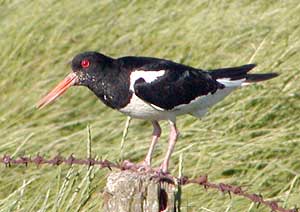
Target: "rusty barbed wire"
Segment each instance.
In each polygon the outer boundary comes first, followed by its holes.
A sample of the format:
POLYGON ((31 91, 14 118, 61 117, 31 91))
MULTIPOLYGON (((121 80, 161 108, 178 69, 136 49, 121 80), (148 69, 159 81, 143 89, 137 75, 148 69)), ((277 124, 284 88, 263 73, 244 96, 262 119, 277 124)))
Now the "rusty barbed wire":
POLYGON ((10 167, 11 165, 22 164, 26 166, 30 164, 34 164, 38 166, 39 166, 43 164, 58 165, 57 166, 62 164, 75 165, 99 166, 101 168, 107 168, 111 170, 112 168, 116 168, 121 169, 121 167, 119 164, 111 162, 107 160, 97 160, 92 158, 82 159, 78 159, 73 156, 73 154, 71 155, 67 158, 65 158, 59 155, 56 156, 51 159, 46 159, 38 154, 36 156, 32 158, 30 157, 22 156, 17 159, 13 159, 12 157, 8 155, 4 155, 0 160, 1 163, 5 164, 6 167, 10 167))
MULTIPOLYGON (((160 182, 166 182, 174 184, 184 185, 191 184, 196 184, 204 187, 206 191, 209 189, 214 189, 219 191, 223 193, 228 193, 231 199, 232 194, 246 198, 258 205, 264 205, 270 208, 272 212, 300 212, 299 208, 290 209, 286 209, 278 205, 276 201, 265 200, 262 195, 254 194, 256 193, 251 194, 247 192, 241 187, 223 183, 217 183, 209 182, 207 175, 200 176, 197 178, 191 179, 185 176, 180 178, 175 177, 169 174, 158 173, 153 170, 148 170, 153 173, 157 173, 152 177, 160 182)), ((50 159, 46 159, 38 154, 34 158, 23 156, 15 159, 8 155, 4 155, 0 160, 6 167, 19 164, 27 166, 30 164, 34 164, 38 166, 45 164, 54 165, 58 166, 62 164, 73 165, 78 165, 97 166, 100 168, 107 168, 111 170, 114 168, 121 170, 126 170, 139 171, 140 166, 127 161, 125 161, 121 164, 112 162, 107 160, 99 160, 91 158, 83 159, 74 158, 73 154, 66 158, 58 155, 50 159)))
POLYGON ((189 179, 188 177, 176 178, 170 175, 171 176, 158 176, 157 178, 161 181, 167 181, 171 183, 175 183, 174 179, 178 181, 176 182, 181 185, 191 184, 195 184, 203 186, 205 190, 212 189, 218 190, 222 192, 223 193, 228 193, 231 199, 231 194, 232 194, 246 198, 255 203, 257 203, 257 207, 261 206, 259 205, 264 205, 270 208, 272 212, 278 211, 279 212, 299 212, 299 208, 287 209, 279 206, 277 202, 275 201, 264 200, 263 196, 262 195, 254 194, 256 193, 251 194, 242 189, 242 187, 223 183, 213 183, 208 181, 208 176, 206 175, 193 179, 189 179))

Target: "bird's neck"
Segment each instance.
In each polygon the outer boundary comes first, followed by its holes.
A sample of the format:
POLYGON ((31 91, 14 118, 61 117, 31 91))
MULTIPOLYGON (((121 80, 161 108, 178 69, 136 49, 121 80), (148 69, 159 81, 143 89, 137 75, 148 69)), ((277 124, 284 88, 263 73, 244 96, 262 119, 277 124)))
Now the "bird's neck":
POLYGON ((105 68, 105 75, 97 80, 96 82, 87 87, 105 104, 110 107, 114 109, 119 109, 123 107, 129 103, 132 93, 129 89, 129 75, 126 71, 122 71, 121 67, 119 66, 117 62, 112 60, 111 63, 107 63, 104 68, 105 68))

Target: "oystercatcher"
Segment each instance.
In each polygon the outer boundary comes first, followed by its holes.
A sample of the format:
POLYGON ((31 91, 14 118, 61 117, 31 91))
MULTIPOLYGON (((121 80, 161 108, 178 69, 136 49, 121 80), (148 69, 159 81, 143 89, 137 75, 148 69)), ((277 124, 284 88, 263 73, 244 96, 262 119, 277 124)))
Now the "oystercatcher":
POLYGON ((178 135, 178 130, 176 126, 176 116, 187 114, 200 118, 206 113, 208 109, 220 101, 234 90, 238 88, 255 82, 264 81, 278 76, 278 73, 252 74, 247 73, 256 66, 253 64, 249 64, 237 67, 225 68, 207 71, 174 62, 169 60, 150 57, 138 57, 128 56, 115 59, 97 52, 90 52, 81 53, 74 57, 71 63, 72 68, 72 72, 50 92, 38 102, 37 107, 41 108, 53 101, 65 92, 70 86, 77 85, 86 86, 107 106, 131 117, 135 118, 148 120, 152 122, 153 128, 152 140, 147 154, 143 162, 143 168, 150 168, 151 164, 151 157, 155 146, 161 134, 161 129, 159 123, 160 120, 168 120, 170 124, 170 132, 168 148, 164 159, 159 169, 165 174, 168 170, 169 160, 173 151, 178 135))

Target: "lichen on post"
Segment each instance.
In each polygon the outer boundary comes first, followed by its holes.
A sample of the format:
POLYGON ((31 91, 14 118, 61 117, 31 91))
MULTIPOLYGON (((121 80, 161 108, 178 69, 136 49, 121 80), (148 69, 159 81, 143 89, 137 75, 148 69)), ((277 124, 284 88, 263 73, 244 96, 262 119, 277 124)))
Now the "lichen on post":
POLYGON ((104 212, 157 212, 159 211, 170 212, 180 211, 176 207, 176 185, 170 182, 162 182, 155 178, 155 174, 151 174, 142 172, 137 172, 126 170, 128 171, 123 171, 111 173, 108 177, 106 186, 104 190, 103 196, 104 200, 104 212))

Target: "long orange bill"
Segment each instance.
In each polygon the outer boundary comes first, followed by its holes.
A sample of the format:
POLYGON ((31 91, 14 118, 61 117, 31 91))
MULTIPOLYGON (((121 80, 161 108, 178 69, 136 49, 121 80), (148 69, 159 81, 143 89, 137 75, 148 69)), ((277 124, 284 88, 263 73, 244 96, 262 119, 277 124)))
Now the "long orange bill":
POLYGON ((36 107, 40 109, 52 102, 64 93, 67 89, 73 85, 74 85, 78 78, 76 74, 75 73, 71 73, 62 81, 51 91, 37 103, 36 107))

